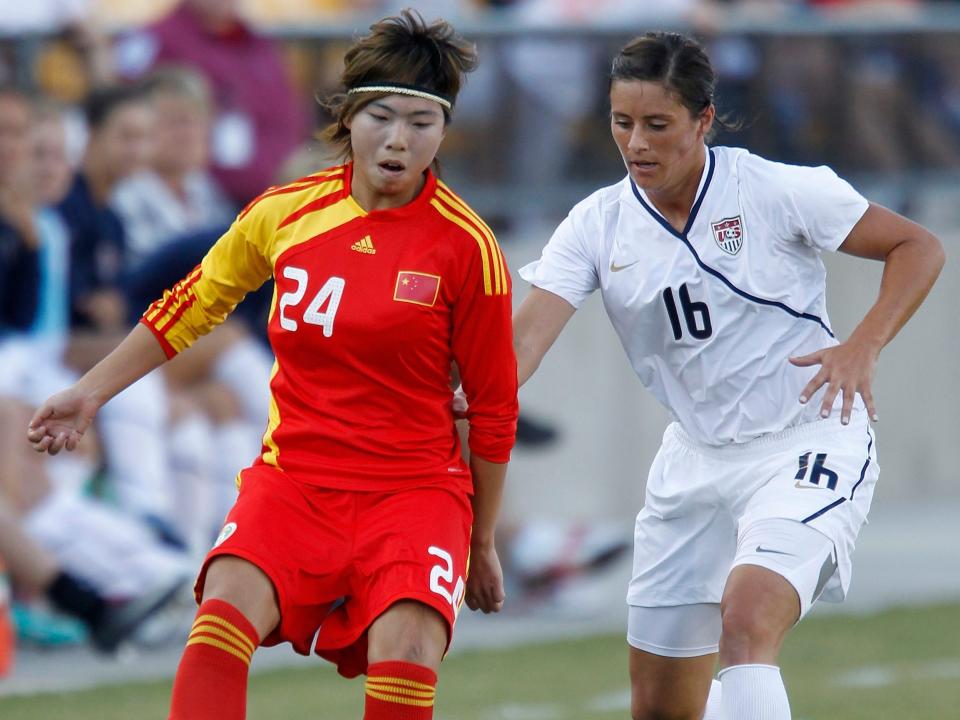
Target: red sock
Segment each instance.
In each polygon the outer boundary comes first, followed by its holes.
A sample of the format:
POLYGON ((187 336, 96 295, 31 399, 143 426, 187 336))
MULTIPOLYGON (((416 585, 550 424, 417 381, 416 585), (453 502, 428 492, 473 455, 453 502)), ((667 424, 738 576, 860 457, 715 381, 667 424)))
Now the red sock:
POLYGON ((214 599, 203 602, 199 609, 176 674, 172 694, 170 720, 241 720, 245 719, 248 670, 252 655, 259 642, 256 630, 240 611, 225 601, 214 599))
POLYGON ((433 716, 433 709, 437 676, 435 672, 427 667, 400 661, 387 661, 369 664, 365 686, 365 712, 362 720, 430 720, 433 716))

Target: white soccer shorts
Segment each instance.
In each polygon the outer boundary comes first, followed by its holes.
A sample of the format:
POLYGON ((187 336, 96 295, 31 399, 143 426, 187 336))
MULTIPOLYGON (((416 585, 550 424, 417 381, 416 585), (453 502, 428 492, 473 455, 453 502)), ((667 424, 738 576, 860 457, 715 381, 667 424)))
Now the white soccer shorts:
MULTIPOLYGON (((836 417, 802 425, 742 444, 717 447, 704 445, 691 439, 675 422, 668 427, 649 473, 645 505, 636 519, 633 575, 626 598, 630 606, 658 607, 720 602, 726 579, 734 563, 753 562, 746 556, 761 557, 756 562, 776 571, 780 563, 763 561, 764 539, 759 529, 767 519, 795 520, 825 535, 833 544, 835 568, 828 578, 813 574, 815 589, 825 601, 842 601, 849 585, 852 551, 869 509, 878 473, 876 442, 864 410, 855 410, 847 427, 836 417), (747 533, 759 548, 740 546, 747 533)), ((823 549, 811 542, 808 547, 795 547, 797 567, 823 549)), ((794 584, 811 573, 780 572, 794 584)), ((806 612, 815 597, 801 598, 802 612, 806 612)))

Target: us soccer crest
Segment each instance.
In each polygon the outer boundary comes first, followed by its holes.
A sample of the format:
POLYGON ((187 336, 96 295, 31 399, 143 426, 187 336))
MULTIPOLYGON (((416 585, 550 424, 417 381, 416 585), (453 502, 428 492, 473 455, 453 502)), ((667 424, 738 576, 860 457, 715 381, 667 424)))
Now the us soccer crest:
POLYGON ((743 241, 743 226, 740 216, 736 216, 731 218, 726 218, 711 224, 714 238, 719 247, 725 252, 732 255, 736 255, 742 247, 743 241))

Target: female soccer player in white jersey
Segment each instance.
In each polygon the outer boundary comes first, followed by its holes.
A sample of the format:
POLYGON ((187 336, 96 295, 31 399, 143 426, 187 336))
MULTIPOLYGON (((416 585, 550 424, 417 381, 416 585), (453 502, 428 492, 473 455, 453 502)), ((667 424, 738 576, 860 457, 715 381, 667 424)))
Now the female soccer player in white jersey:
POLYGON ((534 286, 514 316, 520 383, 528 379, 576 309, 597 288, 637 376, 674 415, 648 476, 645 505, 636 520, 634 569, 627 596, 633 718, 782 720, 791 713, 776 661, 784 636, 819 597, 841 600, 848 586, 854 542, 868 511, 878 472, 875 438, 868 419, 877 419, 871 389, 878 354, 921 304, 945 261, 941 243, 924 228, 865 199, 827 167, 809 168, 775 163, 739 149, 705 145, 717 117, 713 99, 715 79, 709 59, 696 41, 674 33, 650 33, 628 43, 613 61, 610 88, 612 134, 629 174, 576 205, 548 242, 540 259, 519 271, 534 286), (847 340, 836 339, 827 317, 821 250, 840 251, 886 263, 878 299, 847 340), (719 682, 712 679, 719 651, 719 682))

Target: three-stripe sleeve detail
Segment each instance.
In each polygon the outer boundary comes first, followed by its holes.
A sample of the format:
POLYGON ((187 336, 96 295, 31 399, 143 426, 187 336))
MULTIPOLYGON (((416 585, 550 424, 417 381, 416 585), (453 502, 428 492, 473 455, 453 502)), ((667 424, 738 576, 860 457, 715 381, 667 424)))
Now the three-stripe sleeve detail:
POLYGON ((169 358, 177 353, 167 339, 166 334, 196 301, 196 297, 193 287, 200 279, 202 275, 202 269, 199 264, 194 270, 161 297, 149 306, 142 316, 142 320, 154 333, 161 342, 169 358))

